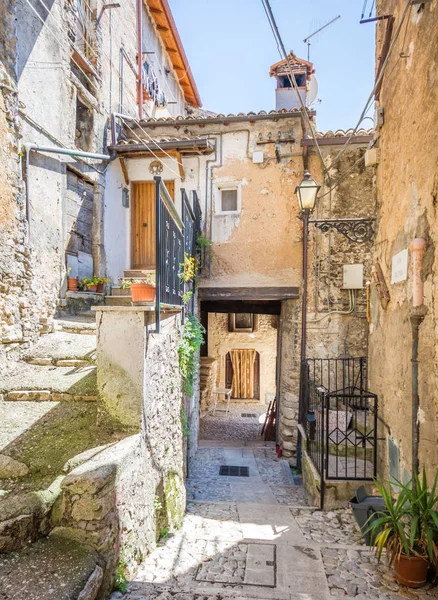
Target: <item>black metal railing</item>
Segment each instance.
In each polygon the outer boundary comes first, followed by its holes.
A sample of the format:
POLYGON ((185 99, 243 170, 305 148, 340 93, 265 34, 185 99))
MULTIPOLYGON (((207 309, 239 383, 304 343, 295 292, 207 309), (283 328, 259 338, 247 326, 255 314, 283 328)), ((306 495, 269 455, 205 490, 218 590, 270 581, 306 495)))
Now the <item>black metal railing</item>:
POLYGON ((165 185, 160 177, 155 177, 156 187, 156 331, 160 332, 160 311, 162 307, 171 307, 182 306, 183 282, 179 276, 181 265, 184 260, 184 227, 165 185))
POLYGON ((302 378, 303 404, 301 416, 301 424, 306 434, 306 442, 307 454, 323 480, 369 480, 376 476, 377 454, 377 429, 378 407, 377 396, 366 389, 367 373, 367 360, 363 357, 353 358, 319 359, 308 358, 302 365, 302 378))
MULTIPOLYGON (((190 257, 195 257, 196 253, 197 218, 190 204, 189 199, 184 189, 182 189, 182 217, 184 228, 184 254, 190 257)), ((191 298, 185 305, 185 310, 190 314, 194 314, 194 303, 195 281, 194 281, 184 283, 184 293, 186 294, 191 292, 191 298)))

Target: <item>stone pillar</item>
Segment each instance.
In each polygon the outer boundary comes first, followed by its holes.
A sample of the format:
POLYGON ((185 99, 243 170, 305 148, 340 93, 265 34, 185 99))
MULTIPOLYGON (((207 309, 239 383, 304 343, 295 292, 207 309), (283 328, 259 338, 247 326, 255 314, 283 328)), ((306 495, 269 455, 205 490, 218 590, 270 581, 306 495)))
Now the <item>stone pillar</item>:
POLYGON ((279 416, 279 436, 283 451, 283 456, 293 462, 296 456, 298 428, 299 387, 300 369, 300 304, 295 300, 282 301, 280 324, 281 348, 280 365, 279 416))

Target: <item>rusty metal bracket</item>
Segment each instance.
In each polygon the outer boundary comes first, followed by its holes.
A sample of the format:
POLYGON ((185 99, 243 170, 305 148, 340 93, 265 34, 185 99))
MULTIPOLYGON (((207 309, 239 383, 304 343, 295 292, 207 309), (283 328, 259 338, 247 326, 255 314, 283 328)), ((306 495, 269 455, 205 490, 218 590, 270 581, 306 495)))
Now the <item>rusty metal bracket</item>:
POLYGON ((343 219, 324 219, 312 220, 309 222, 313 224, 324 233, 334 229, 343 235, 351 241, 357 243, 364 243, 371 240, 374 234, 375 218, 347 218, 343 219))

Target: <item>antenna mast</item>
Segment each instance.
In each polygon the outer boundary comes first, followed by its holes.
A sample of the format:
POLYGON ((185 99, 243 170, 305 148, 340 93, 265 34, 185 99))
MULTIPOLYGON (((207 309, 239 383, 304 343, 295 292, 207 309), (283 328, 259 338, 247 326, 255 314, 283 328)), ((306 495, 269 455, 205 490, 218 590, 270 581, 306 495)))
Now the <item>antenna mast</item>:
POLYGON ((330 21, 318 29, 303 40, 304 43, 307 43, 308 47, 308 51, 307 60, 310 61, 310 48, 311 44, 310 39, 319 33, 337 20, 342 16, 338 15, 330 21))

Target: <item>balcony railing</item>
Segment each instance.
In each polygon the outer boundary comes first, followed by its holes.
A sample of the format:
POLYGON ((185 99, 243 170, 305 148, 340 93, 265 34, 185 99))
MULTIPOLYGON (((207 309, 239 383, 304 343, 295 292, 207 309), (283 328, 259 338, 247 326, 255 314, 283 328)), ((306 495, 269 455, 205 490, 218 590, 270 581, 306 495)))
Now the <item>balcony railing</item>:
MULTIPOLYGON (((194 283, 185 286, 179 275, 184 261, 184 251, 194 257, 196 250, 196 235, 200 228, 201 215, 198 201, 197 206, 194 198, 194 210, 191 206, 185 190, 182 190, 182 219, 179 215, 163 181, 160 177, 155 177, 156 187, 156 331, 160 332, 160 312, 162 308, 182 307, 183 303, 182 297, 185 291, 194 291, 194 283)), ((194 292, 191 301, 191 311, 194 311, 194 292)))

